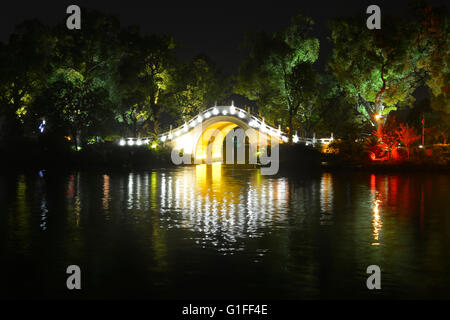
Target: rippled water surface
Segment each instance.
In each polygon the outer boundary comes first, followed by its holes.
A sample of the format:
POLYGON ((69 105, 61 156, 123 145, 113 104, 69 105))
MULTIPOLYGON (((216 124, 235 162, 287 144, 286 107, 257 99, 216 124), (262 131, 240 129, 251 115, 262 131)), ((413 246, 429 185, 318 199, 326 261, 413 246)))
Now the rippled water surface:
POLYGON ((258 169, 238 169, 215 164, 145 172, 123 173, 94 173, 90 172, 5 174, 0 177, 0 270, 3 276, 0 285, 0 298, 86 297, 91 298, 272 298, 278 299, 355 298, 450 298, 450 177, 446 174, 423 174, 317 173, 299 175, 261 176, 258 169), (66 267, 72 264, 80 265, 82 272, 82 291, 75 292, 66 289, 66 267), (382 290, 370 292, 366 287, 366 267, 378 264, 382 271, 382 290))

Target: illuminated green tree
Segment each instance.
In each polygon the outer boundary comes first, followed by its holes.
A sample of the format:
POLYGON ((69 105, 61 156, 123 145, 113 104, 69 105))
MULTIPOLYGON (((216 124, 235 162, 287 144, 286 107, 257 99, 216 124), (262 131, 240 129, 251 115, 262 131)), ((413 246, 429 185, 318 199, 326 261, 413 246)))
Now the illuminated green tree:
POLYGON ((318 58, 319 50, 319 40, 312 35, 313 25, 313 19, 297 14, 292 20, 290 25, 283 31, 270 35, 263 33, 257 33, 249 36, 246 44, 249 49, 249 55, 240 67, 235 92, 244 95, 249 99, 255 101, 260 111, 267 115, 270 120, 287 125, 289 135, 293 136, 295 123, 304 123, 309 116, 314 97, 317 93, 314 89, 315 74, 311 66, 318 58))
POLYGON ((101 127, 101 114, 104 121, 109 121, 114 113, 113 107, 117 102, 116 75, 117 66, 121 56, 119 36, 120 32, 119 22, 116 17, 102 14, 95 11, 83 10, 83 23, 90 27, 68 31, 65 24, 57 25, 52 32, 57 41, 50 64, 51 68, 46 77, 45 87, 34 108, 34 113, 48 119, 49 128, 54 128, 64 126, 71 136, 76 147, 85 143, 88 131, 92 133, 101 132, 92 129, 101 127), (58 123, 52 123, 53 119, 58 123), (103 109, 107 106, 108 110, 103 109))
POLYGON ((212 106, 216 102, 220 101, 230 94, 230 83, 227 78, 222 75, 214 64, 207 56, 199 55, 189 63, 179 64, 174 75, 173 85, 170 90, 174 93, 173 94, 171 103, 176 111, 182 115, 184 121, 199 113, 200 111, 212 106))
POLYGON ((49 63, 53 53, 56 43, 55 39, 51 33, 49 28, 35 20, 31 20, 24 22, 18 26, 6 45, 0 44, 0 115, 7 124, 16 123, 16 129, 22 128, 29 108, 36 96, 43 87, 45 83, 45 79, 49 69, 49 63))
POLYGON ((125 55, 121 58, 119 70, 120 76, 119 85, 121 100, 121 111, 118 118, 130 128, 135 136, 136 136, 144 130, 156 134, 159 130, 159 118, 172 81, 173 70, 175 63, 174 61, 173 50, 175 46, 173 39, 169 36, 147 35, 142 35, 137 28, 130 28, 122 32, 121 38, 124 45, 125 55))
POLYGON ((384 17, 382 30, 369 30, 363 20, 351 18, 340 19, 331 22, 332 37, 334 48, 330 66, 340 84, 345 90, 347 98, 366 119, 374 124, 373 119, 375 114, 387 115, 391 111, 402 105, 409 104, 414 100, 412 94, 416 88, 423 80, 423 75, 417 67, 417 63, 420 57, 411 48, 413 44, 413 34, 411 25, 400 20, 384 17))
POLYGON ((344 140, 348 143, 353 143, 355 139, 360 138, 363 131, 369 131, 365 127, 365 123, 364 116, 357 112, 353 104, 348 101, 345 90, 339 83, 335 77, 327 67, 326 69, 320 76, 318 84, 318 88, 317 104, 320 109, 316 116, 318 124, 318 131, 323 135, 328 135, 332 133, 337 137, 344 140))
POLYGON ((102 127, 102 123, 106 122, 110 124, 113 119, 113 114, 111 111, 111 103, 108 92, 101 81, 94 80, 90 81, 84 78, 82 74, 72 69, 58 69, 49 79, 46 87, 38 97, 32 107, 31 110, 35 115, 45 117, 48 124, 46 130, 60 132, 70 136, 76 150, 86 141, 88 131, 99 132, 98 128, 102 127))

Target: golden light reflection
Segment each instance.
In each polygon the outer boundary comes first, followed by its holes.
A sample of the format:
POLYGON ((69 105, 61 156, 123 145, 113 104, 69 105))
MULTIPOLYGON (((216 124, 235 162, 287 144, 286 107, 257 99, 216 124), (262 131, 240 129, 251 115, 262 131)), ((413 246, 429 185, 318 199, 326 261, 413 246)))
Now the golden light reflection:
POLYGON ((382 193, 387 194, 389 189, 386 176, 384 179, 384 185, 382 188, 380 184, 383 180, 378 179, 378 184, 379 188, 377 190, 377 178, 375 174, 371 174, 370 179, 370 187, 372 207, 372 216, 373 242, 371 243, 374 247, 380 245, 380 236, 383 225, 381 218, 380 211, 380 207, 383 203, 381 194, 382 193), (381 193, 379 191, 381 189, 381 193))
POLYGON ((198 185, 203 186, 206 184, 206 173, 207 165, 205 164, 199 164, 198 166, 197 164, 195 168, 196 172, 196 181, 198 185))
POLYGON ((333 193, 333 184, 332 177, 331 173, 323 173, 321 180, 320 193, 320 200, 321 210, 320 225, 329 225, 333 224, 332 217, 333 193))
POLYGON ((107 175, 103 175, 103 189, 102 206, 104 210, 108 210, 109 208, 109 203, 111 199, 110 196, 110 177, 107 175))
POLYGON ((221 172, 222 166, 223 165, 219 162, 216 162, 212 164, 212 179, 214 184, 220 184, 222 176, 222 170, 221 172))
POLYGON ((153 171, 151 174, 151 189, 152 203, 153 205, 156 201, 157 197, 158 179, 158 176, 156 171, 153 171))
POLYGON ((379 244, 380 232, 382 228, 382 223, 380 214, 380 210, 381 200, 377 199, 374 201, 373 214, 372 224, 373 228, 373 234, 374 242, 371 244, 375 246, 379 244))
POLYGON ((168 228, 176 227, 190 230, 195 232, 194 241, 201 246, 215 246, 225 254, 231 254, 236 248, 235 242, 248 237, 258 237, 261 229, 273 223, 287 220, 289 190, 287 178, 268 178, 251 174, 247 183, 242 183, 242 179, 235 179, 220 162, 209 165, 204 164, 186 168, 169 176, 162 173, 159 183, 160 187, 160 218, 161 224, 168 228))

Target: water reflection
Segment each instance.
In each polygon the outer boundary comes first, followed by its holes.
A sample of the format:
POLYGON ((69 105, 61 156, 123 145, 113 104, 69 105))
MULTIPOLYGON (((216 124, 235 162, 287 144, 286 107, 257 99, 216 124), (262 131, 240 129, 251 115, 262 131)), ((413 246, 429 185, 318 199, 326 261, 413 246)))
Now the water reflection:
POLYGON ((38 173, 40 180, 39 178, 37 183, 38 187, 38 192, 40 199, 40 220, 41 222, 39 226, 40 226, 41 230, 45 231, 47 228, 47 216, 48 212, 46 196, 46 187, 44 177, 44 171, 41 169, 38 173))
MULTIPOLYGON (((307 189, 290 183, 287 177, 267 177, 254 170, 233 172, 233 170, 219 163, 180 168, 173 171, 156 171, 141 173, 132 172, 115 180, 114 176, 101 174, 101 207, 109 220, 109 211, 118 209, 117 203, 124 202, 119 207, 127 210, 122 213, 137 222, 154 215, 158 220, 158 228, 172 229, 176 228, 192 231, 192 240, 203 248, 212 246, 224 251, 241 250, 240 246, 244 239, 257 238, 263 235, 275 225, 286 222, 288 218, 288 212, 294 210, 299 221, 303 220, 308 211, 314 211, 316 202, 320 209, 317 217, 320 225, 332 226, 336 208, 345 199, 345 209, 351 211, 353 199, 351 184, 345 182, 345 197, 339 197, 334 194, 342 186, 336 185, 336 177, 329 173, 322 173, 320 179, 309 181, 307 189)), ((383 220, 383 212, 387 206, 397 206, 400 202, 405 211, 410 210, 412 201, 408 196, 411 192, 418 193, 417 204, 420 226, 424 225, 425 197, 425 187, 422 183, 419 190, 413 190, 409 177, 378 175, 370 174, 368 186, 369 194, 368 199, 356 203, 369 203, 370 211, 370 220, 366 218, 365 222, 371 226, 370 245, 377 246, 382 243, 384 225, 383 220)), ((68 218, 78 228, 82 217, 83 195, 80 173, 68 176, 66 191, 68 218)), ((38 191, 40 215, 39 227, 45 231, 48 227, 48 207, 45 180, 41 177, 38 181, 38 191)), ((23 175, 18 178, 17 189, 18 219, 25 214, 27 201, 26 196, 27 184, 23 175)))
POLYGON ((323 173, 321 179, 320 194, 321 214, 320 221, 321 225, 332 225, 333 223, 332 219, 333 205, 333 186, 332 177, 331 173, 323 173))
POLYGON ((48 211, 46 202, 45 198, 42 199, 41 208, 41 222, 40 226, 44 232, 47 228, 47 215, 48 211))
POLYGON ((102 206, 105 211, 109 210, 109 203, 111 199, 110 194, 110 178, 107 174, 103 175, 103 189, 102 206))
POLYGON ((372 224, 373 226, 373 233, 374 241, 371 245, 379 245, 379 242, 380 232, 382 228, 382 223, 380 215, 379 209, 381 202, 378 198, 374 201, 373 216, 372 224))
POLYGON ((271 298, 358 297, 373 297, 365 288, 365 265, 378 264, 386 271, 382 296, 420 298, 429 295, 448 298, 450 258, 450 220, 448 215, 450 184, 449 175, 405 175, 320 173, 316 175, 277 177, 261 176, 257 170, 205 164, 196 166, 146 172, 49 174, 18 174, 0 178, 0 245, 4 253, 2 267, 9 280, 0 293, 7 297, 25 295, 31 287, 37 292, 48 287, 47 295, 58 296, 53 289, 61 285, 53 276, 70 263, 83 263, 88 269, 103 276, 88 278, 86 287, 98 287, 100 296, 108 293, 109 279, 120 276, 120 285, 116 296, 134 296, 137 287, 150 296, 159 296, 166 284, 172 292, 190 293, 197 288, 196 297, 207 291, 214 297, 221 297, 223 287, 227 286, 249 297, 260 292, 271 298), (36 274, 25 285, 22 279, 31 264, 36 267, 36 274), (220 284, 209 280, 219 278, 223 280, 220 284))
POLYGON ((219 162, 211 165, 202 164, 196 166, 194 170, 187 168, 179 174, 170 174, 162 173, 160 179, 160 219, 167 228, 181 228, 197 232, 193 239, 198 244, 204 247, 208 246, 221 247, 218 249, 226 253, 236 246, 229 243, 236 243, 240 239, 256 237, 260 236, 263 228, 286 219, 287 207, 289 199, 288 182, 286 178, 271 179, 263 178, 258 175, 243 185, 239 179, 234 179, 230 172, 224 175, 222 166, 219 162))
POLYGON ((70 175, 67 187, 66 196, 68 203, 68 210, 71 214, 67 218, 72 219, 75 221, 76 228, 80 226, 81 211, 82 207, 81 193, 82 193, 80 181, 80 172, 75 175, 70 175))
POLYGON ((16 210, 17 214, 13 216, 11 221, 10 226, 15 231, 19 247, 18 250, 25 250, 31 245, 29 239, 32 227, 31 224, 31 215, 29 203, 29 195, 27 191, 28 187, 25 175, 20 175, 17 182, 16 199, 16 210))
POLYGON ((394 180, 395 186, 390 188, 387 179, 379 180, 381 184, 377 191, 377 179, 375 174, 371 174, 370 179, 370 187, 372 207, 372 214, 373 242, 371 243, 374 247, 380 245, 380 235, 383 225, 380 213, 380 206, 382 206, 382 194, 387 194, 391 188, 392 190, 392 195, 395 199, 397 196, 397 180, 394 180))

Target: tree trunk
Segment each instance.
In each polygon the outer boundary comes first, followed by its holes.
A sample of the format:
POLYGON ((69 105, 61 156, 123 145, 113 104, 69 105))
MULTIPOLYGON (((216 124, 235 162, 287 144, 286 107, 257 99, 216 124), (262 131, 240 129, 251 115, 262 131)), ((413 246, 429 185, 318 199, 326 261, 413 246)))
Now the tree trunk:
MULTIPOLYGON (((384 68, 385 66, 384 63, 381 69, 381 72, 382 86, 379 92, 377 93, 375 103, 375 112, 376 114, 380 114, 381 111, 382 100, 382 96, 386 89, 386 81, 384 77, 384 68)), ((377 125, 378 129, 381 130, 382 122, 381 114, 380 117, 377 122, 378 122, 377 125)))
POLYGON ((77 129, 73 129, 72 132, 73 139, 73 143, 75 148, 75 151, 78 151, 78 131, 77 129))
POLYGON ((292 144, 293 140, 292 137, 293 127, 292 129, 293 121, 293 116, 291 110, 289 110, 288 126, 289 126, 288 130, 289 142, 290 143, 292 144))
POLYGON ((134 138, 137 138, 137 132, 138 134, 137 130, 138 132, 137 127, 137 120, 135 116, 133 119, 133 134, 134 138))

